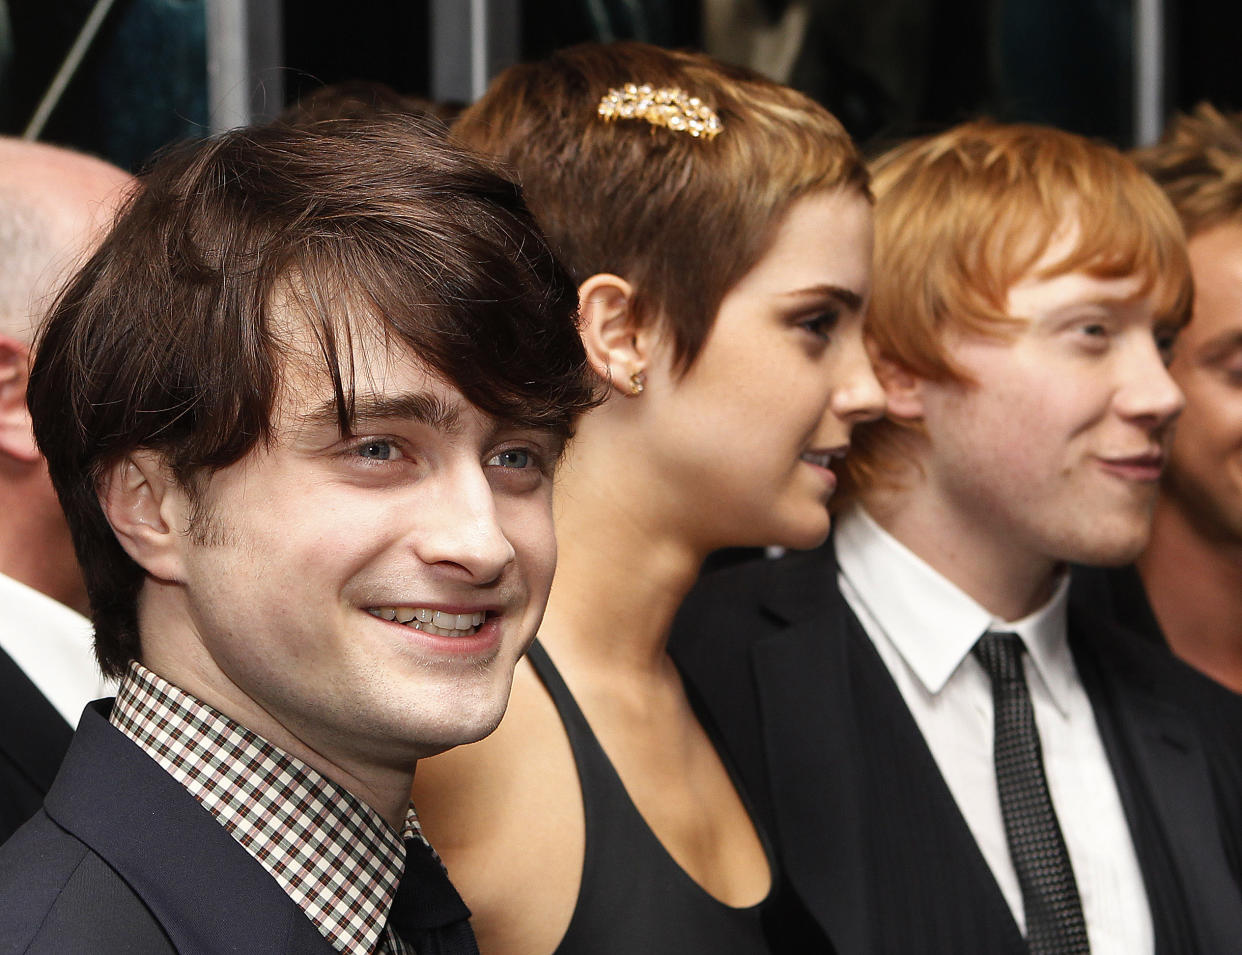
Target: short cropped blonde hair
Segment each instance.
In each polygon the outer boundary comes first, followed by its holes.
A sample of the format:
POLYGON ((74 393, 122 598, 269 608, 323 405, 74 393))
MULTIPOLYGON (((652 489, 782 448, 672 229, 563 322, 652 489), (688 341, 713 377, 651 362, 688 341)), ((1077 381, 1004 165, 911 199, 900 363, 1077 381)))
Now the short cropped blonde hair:
MULTIPOLYGON (((1013 332, 1015 321, 1006 311, 1009 288, 1029 274, 1055 238, 1072 226, 1075 245, 1065 258, 1044 271, 1043 278, 1080 270, 1101 278, 1142 276, 1141 295, 1155 294, 1157 311, 1178 326, 1189 319, 1192 289, 1183 231, 1173 207, 1152 180, 1116 149, 1061 130, 1031 125, 1008 125, 980 119, 897 147, 872 163, 873 187, 876 198, 876 253, 869 330, 877 355, 925 380, 969 381, 949 358, 949 343, 956 335, 1004 337, 1013 332)), ((908 460, 912 425, 887 418, 856 430, 848 483, 853 491, 893 481, 908 460)))
POLYGON ((676 363, 683 371, 694 362, 726 293, 763 256, 787 210, 803 195, 838 188, 854 189, 869 198, 866 165, 845 130, 831 114, 804 95, 743 68, 724 64, 701 54, 668 50, 641 43, 583 44, 556 52, 544 61, 513 66, 501 73, 480 100, 464 112, 452 129, 453 138, 481 152, 499 157, 516 171, 528 203, 559 257, 579 284, 594 273, 613 273, 635 286, 633 307, 640 322, 663 321, 671 335, 676 363), (710 140, 632 120, 604 122, 597 113, 602 97, 628 83, 680 89, 714 109, 724 127, 710 140))
POLYGON ((1159 144, 1134 152, 1133 159, 1161 185, 1181 217, 1186 233, 1191 236, 1226 222, 1242 222, 1242 114, 1222 114, 1209 103, 1200 103, 1190 115, 1180 115, 1170 122, 1159 144))

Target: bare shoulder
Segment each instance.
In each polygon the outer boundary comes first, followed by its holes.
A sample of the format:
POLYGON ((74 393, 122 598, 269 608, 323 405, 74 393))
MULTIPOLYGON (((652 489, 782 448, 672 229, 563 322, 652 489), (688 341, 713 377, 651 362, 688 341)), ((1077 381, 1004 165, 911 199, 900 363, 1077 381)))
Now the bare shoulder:
POLYGON ((413 797, 427 838, 444 859, 452 881, 472 910, 472 925, 485 955, 536 955, 554 950, 573 916, 581 877, 584 843, 582 799, 572 753, 556 709, 528 661, 518 665, 508 711, 495 733, 481 741, 418 763, 413 797))

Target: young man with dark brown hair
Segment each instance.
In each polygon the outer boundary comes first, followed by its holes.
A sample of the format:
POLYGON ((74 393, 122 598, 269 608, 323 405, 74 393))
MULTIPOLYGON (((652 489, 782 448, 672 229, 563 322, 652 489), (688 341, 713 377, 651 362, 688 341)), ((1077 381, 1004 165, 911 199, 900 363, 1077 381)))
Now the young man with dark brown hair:
POLYGON ((1130 664, 1136 641, 1089 609, 1067 607, 1067 563, 1126 563, 1142 549, 1181 394, 1165 369, 1168 347, 1191 308, 1190 276, 1181 224, 1157 186, 1116 150, 1055 129, 978 121, 902 145, 875 162, 876 262, 868 329, 889 408, 884 419, 857 429, 846 467, 851 500, 823 550, 725 572, 704 582, 682 609, 676 656, 723 732, 777 841, 790 881, 841 955, 881 952, 973 954, 1229 952, 1242 936, 1242 895, 1222 849, 1222 824, 1201 739, 1159 684, 1138 676, 1130 664))
POLYGON ((555 560, 550 477, 573 418, 593 402, 575 322, 576 292, 543 242, 513 183, 418 119, 385 117, 239 130, 161 158, 102 246, 59 299, 41 340, 30 384, 30 411, 85 572, 101 665, 122 681, 116 700, 90 706, 43 810, 0 851, 0 948, 25 951, 473 952, 466 910, 422 837, 408 796, 417 759, 490 733, 504 711, 513 671, 541 616, 555 560))

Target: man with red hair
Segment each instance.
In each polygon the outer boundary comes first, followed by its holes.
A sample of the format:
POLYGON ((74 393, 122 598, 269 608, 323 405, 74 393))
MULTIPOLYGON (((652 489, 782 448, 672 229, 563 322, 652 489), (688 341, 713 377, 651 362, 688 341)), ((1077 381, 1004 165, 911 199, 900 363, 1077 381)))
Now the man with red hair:
POLYGON ((719 724, 777 840, 790 883, 840 953, 1125 953, 1231 950, 1242 935, 1242 896, 1225 857, 1205 753, 1193 726, 1132 664, 1145 648, 1089 609, 1068 610, 1068 563, 1117 564, 1133 560, 1147 540, 1156 492, 1182 396, 1165 368, 1169 346, 1191 309, 1190 275, 1180 223, 1158 187, 1115 150, 1053 129, 976 122, 905 144, 875 163, 876 265, 869 329, 888 417, 858 430, 847 465, 848 500, 829 545, 820 551, 731 570, 704 582, 683 610, 680 661, 719 724))

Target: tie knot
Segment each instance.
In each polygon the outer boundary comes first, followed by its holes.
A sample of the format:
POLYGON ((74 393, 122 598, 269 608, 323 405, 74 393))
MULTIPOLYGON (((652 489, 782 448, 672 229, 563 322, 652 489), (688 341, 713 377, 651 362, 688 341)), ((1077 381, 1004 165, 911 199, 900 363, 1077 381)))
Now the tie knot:
POLYGON ((989 631, 979 638, 972 651, 990 677, 994 685, 1001 682, 1025 682, 1021 656, 1023 649, 1021 638, 1015 633, 989 631))

